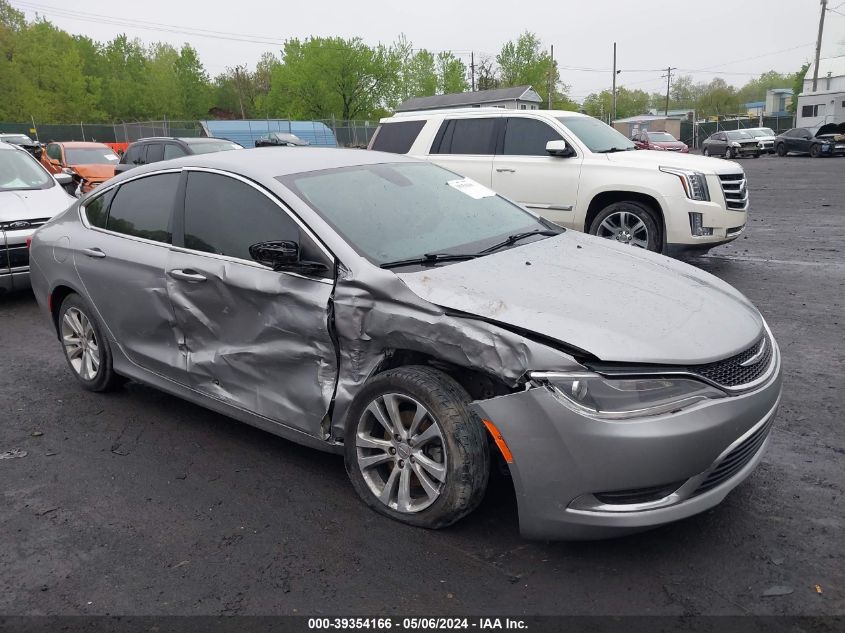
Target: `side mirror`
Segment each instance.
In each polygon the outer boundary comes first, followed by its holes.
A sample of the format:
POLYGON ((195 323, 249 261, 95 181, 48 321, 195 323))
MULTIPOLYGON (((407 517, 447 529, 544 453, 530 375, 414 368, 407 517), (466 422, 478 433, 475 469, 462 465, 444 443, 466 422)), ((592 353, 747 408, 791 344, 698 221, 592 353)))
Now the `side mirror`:
POLYGON ((552 156, 563 157, 568 157, 574 155, 574 151, 570 148, 564 140, 553 140, 546 143, 546 152, 552 156))
POLYGON ((249 247, 250 256, 256 261, 277 271, 283 270, 287 270, 298 267, 299 261, 299 246, 297 242, 284 240, 285 241, 267 241, 254 244, 249 247))
POLYGON ((75 195, 76 191, 77 185, 74 179, 71 175, 64 173, 60 173, 53 176, 58 183, 67 193, 71 195, 75 195))

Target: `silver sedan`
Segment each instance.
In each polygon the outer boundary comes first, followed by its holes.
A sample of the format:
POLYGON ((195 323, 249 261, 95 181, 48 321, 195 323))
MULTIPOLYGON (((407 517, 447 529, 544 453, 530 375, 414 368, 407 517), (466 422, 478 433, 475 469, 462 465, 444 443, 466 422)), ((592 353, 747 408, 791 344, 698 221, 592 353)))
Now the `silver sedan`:
POLYGON ((80 385, 95 392, 116 388, 126 379, 140 381, 297 442, 343 455, 354 490, 376 511, 413 526, 447 527, 473 510, 484 495, 493 461, 506 464, 515 484, 522 534, 535 538, 599 538, 649 528, 712 508, 751 473, 765 450, 781 391, 780 352, 761 314, 739 292, 707 273, 660 255, 556 227, 479 184, 438 167, 391 154, 350 150, 298 148, 266 153, 262 149, 188 157, 138 168, 105 184, 37 231, 31 245, 32 285, 80 385))

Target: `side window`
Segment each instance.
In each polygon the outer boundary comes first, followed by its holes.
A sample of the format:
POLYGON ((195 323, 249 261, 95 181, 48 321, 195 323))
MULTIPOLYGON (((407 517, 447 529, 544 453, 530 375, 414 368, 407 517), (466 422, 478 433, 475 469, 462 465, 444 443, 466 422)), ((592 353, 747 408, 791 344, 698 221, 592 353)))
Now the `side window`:
POLYGON ((139 165, 143 164, 143 153, 146 149, 146 145, 136 145, 129 146, 123 157, 121 163, 126 164, 139 165))
POLYGON ((265 241, 292 240, 300 243, 303 259, 316 259, 300 238, 300 227, 287 213, 268 197, 251 186, 233 178, 201 172, 189 172, 185 200, 184 222, 185 248, 252 261, 249 251, 251 245, 265 241))
POLYGON ((110 191, 87 202, 84 209, 88 223, 92 226, 100 228, 106 228, 107 218, 109 206, 116 190, 112 188, 110 191))
POLYGON ((411 148, 419 133, 425 125, 425 120, 417 121, 404 121, 384 123, 380 125, 374 138, 371 149, 381 151, 402 154, 406 154, 411 148))
POLYGON ((171 143, 169 143, 164 145, 164 160, 174 159, 180 157, 187 155, 185 151, 178 145, 171 143))
POLYGON ((49 158, 56 160, 60 160, 61 158, 60 147, 56 144, 50 144, 47 148, 47 154, 49 158))
POLYGON ((503 154, 508 155, 539 156, 548 156, 545 145, 551 140, 562 140, 561 135, 545 123, 534 119, 512 117, 507 119, 507 125, 504 140, 503 154))
POLYGON ((455 119, 444 121, 438 134, 440 141, 439 146, 432 148, 432 153, 443 154, 461 154, 490 155, 494 154, 496 118, 471 118, 469 119, 455 119))
POLYGON ((171 222, 171 215, 179 182, 180 174, 172 173, 149 176, 128 182, 120 186, 111 203, 106 226, 107 230, 170 244, 172 235, 171 222))
POLYGON ((159 143, 153 143, 148 145, 147 152, 145 160, 147 164, 158 162, 163 160, 164 153, 164 149, 163 144, 159 143))

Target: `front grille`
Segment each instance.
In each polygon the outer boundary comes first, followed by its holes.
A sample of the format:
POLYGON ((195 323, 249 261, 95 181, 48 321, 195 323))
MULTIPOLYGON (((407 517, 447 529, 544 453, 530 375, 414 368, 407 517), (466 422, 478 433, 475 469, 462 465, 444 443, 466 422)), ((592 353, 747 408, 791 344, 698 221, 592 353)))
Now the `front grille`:
POLYGON ((627 490, 596 493, 593 495, 604 504, 615 505, 645 503, 656 501, 662 499, 676 491, 683 485, 684 481, 646 488, 627 490))
POLYGON ((689 367, 691 372, 724 387, 739 387, 755 381, 767 371, 772 361, 773 352, 771 339, 765 335, 759 339, 750 347, 736 355, 723 360, 701 365, 689 367), (761 345, 765 345, 762 355, 756 362, 747 366, 741 365, 760 351, 761 345))
POLYGON ((722 459, 706 476, 692 496, 699 495, 718 486, 738 473, 759 451, 770 431, 775 416, 771 416, 769 420, 743 441, 722 459))
MULTIPOLYGON (((8 267, 12 268, 12 269, 29 266, 29 252, 26 246, 15 246, 9 247, 5 253, 8 267)), ((0 266, 3 266, 2 258, 0 258, 0 266)))
POLYGON ((50 218, 39 218, 35 219, 31 219, 13 220, 0 223, 0 230, 6 231, 25 230, 29 230, 37 228, 41 226, 50 220, 50 218), (20 226, 14 226, 20 223, 24 225, 20 226))
POLYGON ((744 210, 747 208, 748 200, 747 183, 743 172, 731 174, 720 174, 719 176, 726 203, 728 209, 735 210, 744 210))

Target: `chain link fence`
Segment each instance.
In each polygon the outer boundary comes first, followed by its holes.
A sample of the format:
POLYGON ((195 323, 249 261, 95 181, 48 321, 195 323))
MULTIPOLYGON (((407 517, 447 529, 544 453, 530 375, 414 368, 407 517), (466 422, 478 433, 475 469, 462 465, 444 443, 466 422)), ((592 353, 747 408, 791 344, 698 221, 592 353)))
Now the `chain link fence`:
POLYGON ((794 127, 794 119, 792 115, 785 116, 763 116, 761 121, 761 117, 734 118, 717 121, 681 121, 681 140, 692 147, 698 148, 704 140, 717 131, 739 130, 753 128, 763 127, 772 129, 777 135, 794 127))

